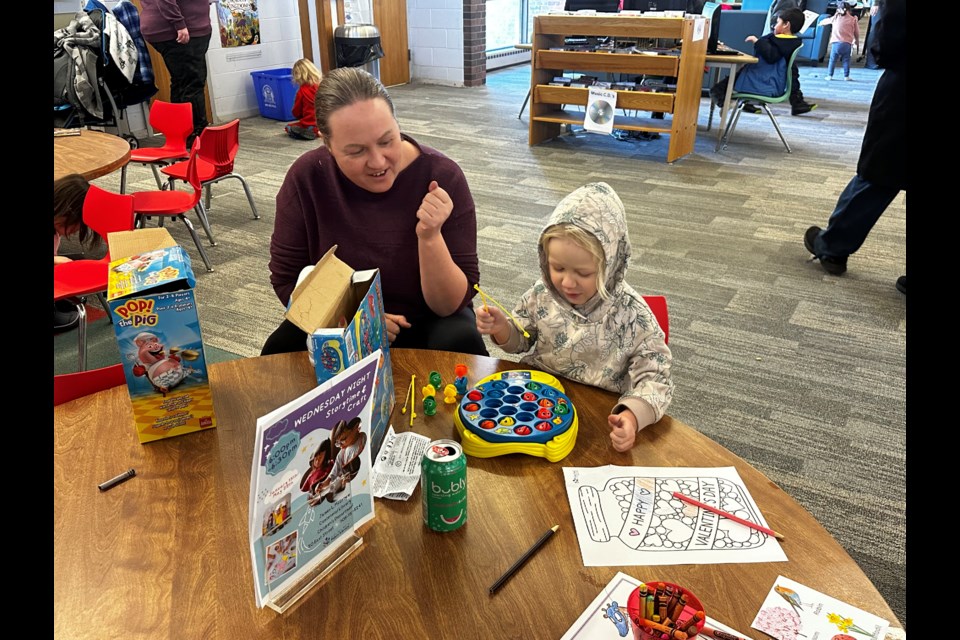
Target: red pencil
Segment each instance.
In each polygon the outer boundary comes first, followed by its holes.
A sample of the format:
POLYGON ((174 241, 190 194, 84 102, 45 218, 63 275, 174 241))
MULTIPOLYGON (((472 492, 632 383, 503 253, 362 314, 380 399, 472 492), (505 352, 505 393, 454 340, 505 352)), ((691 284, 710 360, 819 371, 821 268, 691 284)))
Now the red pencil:
POLYGON ((771 529, 767 528, 755 523, 741 518, 712 506, 706 504, 678 492, 673 492, 673 496, 681 500, 729 519, 781 540, 785 539, 783 535, 771 529))

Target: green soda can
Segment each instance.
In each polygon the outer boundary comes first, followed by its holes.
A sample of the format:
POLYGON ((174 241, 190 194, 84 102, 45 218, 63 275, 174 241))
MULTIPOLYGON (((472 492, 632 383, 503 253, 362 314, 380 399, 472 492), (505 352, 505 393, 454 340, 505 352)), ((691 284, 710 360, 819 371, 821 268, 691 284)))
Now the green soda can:
POLYGON ((457 529, 467 522, 467 497, 466 458, 460 444, 452 440, 442 439, 430 443, 425 452, 421 464, 421 483, 423 523, 431 529, 438 532, 449 532, 457 529))

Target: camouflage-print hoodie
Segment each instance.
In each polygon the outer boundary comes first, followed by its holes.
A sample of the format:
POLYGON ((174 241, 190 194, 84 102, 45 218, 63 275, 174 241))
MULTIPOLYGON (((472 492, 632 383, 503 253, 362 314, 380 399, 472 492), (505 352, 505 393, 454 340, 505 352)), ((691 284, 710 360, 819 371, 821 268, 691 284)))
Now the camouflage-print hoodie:
POLYGON ((641 428, 660 419, 672 400, 673 384, 670 375, 672 356, 653 313, 640 295, 625 281, 631 250, 622 202, 610 186, 603 182, 584 185, 560 201, 543 230, 558 224, 571 223, 595 236, 603 247, 606 261, 605 284, 611 298, 604 300, 598 293, 581 305, 573 306, 555 289, 550 280, 546 251, 539 249, 541 276, 522 297, 513 314, 530 335, 527 339, 513 326, 511 336, 501 348, 514 354, 532 351, 520 360, 525 366, 556 373, 570 379, 619 393, 621 397, 614 414, 625 406, 633 411, 641 428))

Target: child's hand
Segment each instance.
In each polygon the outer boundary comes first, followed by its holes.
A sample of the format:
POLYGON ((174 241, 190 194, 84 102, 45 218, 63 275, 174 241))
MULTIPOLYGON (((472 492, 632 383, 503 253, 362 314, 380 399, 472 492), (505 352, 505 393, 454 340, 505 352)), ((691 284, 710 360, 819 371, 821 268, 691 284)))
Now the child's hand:
POLYGON ((745 42, 754 43, 758 40, 758 37, 754 35, 750 35, 745 38, 745 42))
POLYGON ((419 238, 428 239, 438 235, 441 227, 451 214, 453 209, 453 204, 452 200, 445 190, 440 187, 436 181, 431 181, 428 190, 417 212, 418 223, 415 230, 419 238))
POLYGON ((509 337, 509 324, 505 316, 501 310, 494 306, 485 307, 481 305, 476 310, 477 327, 479 332, 484 335, 491 335, 495 341, 501 344, 507 341, 509 337))
POLYGON ((403 315, 392 314, 384 312, 385 321, 389 342, 392 344, 402 328, 409 328, 412 326, 403 315))
POLYGON ((631 410, 625 410, 618 414, 612 414, 608 416, 608 424, 611 429, 610 436, 611 442, 615 450, 622 452, 628 451, 634 445, 637 432, 637 422, 636 417, 631 410))

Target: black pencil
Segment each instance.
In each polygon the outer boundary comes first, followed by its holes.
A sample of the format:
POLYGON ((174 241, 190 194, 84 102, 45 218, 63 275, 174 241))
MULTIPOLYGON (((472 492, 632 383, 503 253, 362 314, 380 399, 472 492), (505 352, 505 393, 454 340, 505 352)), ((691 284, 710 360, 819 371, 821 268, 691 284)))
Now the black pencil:
POLYGON ((555 525, 547 531, 503 574, 489 589, 489 593, 493 595, 512 575, 518 571, 523 564, 543 546, 558 529, 560 525, 555 525))

